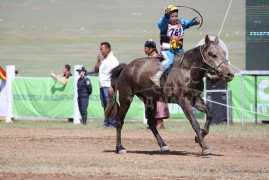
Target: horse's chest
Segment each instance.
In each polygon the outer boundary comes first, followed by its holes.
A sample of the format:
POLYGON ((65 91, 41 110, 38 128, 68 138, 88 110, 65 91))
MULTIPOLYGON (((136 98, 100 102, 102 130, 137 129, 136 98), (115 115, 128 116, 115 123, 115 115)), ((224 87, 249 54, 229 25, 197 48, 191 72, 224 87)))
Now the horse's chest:
POLYGON ((182 85, 183 86, 182 90, 183 90, 182 92, 184 96, 200 96, 203 90, 203 81, 195 81, 188 77, 187 76, 185 80, 184 78, 184 81, 182 85))

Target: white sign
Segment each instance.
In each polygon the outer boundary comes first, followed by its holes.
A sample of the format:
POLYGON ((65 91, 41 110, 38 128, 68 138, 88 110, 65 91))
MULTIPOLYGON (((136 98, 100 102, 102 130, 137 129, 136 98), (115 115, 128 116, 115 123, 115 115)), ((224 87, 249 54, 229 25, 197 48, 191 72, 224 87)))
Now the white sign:
POLYGON ((266 88, 269 88, 269 81, 267 80, 262 80, 258 86, 258 90, 260 90, 258 92, 261 99, 264 100, 269 100, 269 93, 268 95, 265 91, 266 88))

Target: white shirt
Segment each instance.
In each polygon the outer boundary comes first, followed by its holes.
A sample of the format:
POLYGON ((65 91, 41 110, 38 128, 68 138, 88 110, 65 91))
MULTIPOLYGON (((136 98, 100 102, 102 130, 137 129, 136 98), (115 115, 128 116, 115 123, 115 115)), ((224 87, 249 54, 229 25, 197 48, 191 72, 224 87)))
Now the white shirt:
POLYGON ((111 77, 110 71, 114 68, 119 65, 119 61, 117 59, 113 54, 113 52, 110 52, 107 57, 103 60, 102 59, 101 64, 99 68, 99 83, 100 87, 110 87, 111 85, 111 80, 110 75, 111 77))

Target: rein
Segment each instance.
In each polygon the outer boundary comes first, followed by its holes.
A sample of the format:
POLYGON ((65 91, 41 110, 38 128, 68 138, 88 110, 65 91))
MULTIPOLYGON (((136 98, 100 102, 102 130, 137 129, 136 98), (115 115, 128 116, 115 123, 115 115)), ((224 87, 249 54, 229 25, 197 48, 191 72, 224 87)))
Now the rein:
MULTIPOLYGON (((213 76, 217 75, 215 76, 219 76, 218 69, 221 65, 227 61, 228 63, 228 60, 224 60, 216 67, 214 67, 208 63, 208 62, 205 58, 202 52, 202 46, 199 46, 200 53, 203 61, 203 63, 207 64, 210 68, 213 68, 211 69, 207 68, 199 67, 191 66, 193 67, 182 67, 182 64, 184 60, 184 56, 185 52, 183 55, 180 60, 178 64, 179 64, 178 67, 181 68, 193 69, 197 69, 204 70, 206 74, 211 74, 209 75, 216 74, 213 76)), ((173 69, 172 70, 173 72, 173 69)))

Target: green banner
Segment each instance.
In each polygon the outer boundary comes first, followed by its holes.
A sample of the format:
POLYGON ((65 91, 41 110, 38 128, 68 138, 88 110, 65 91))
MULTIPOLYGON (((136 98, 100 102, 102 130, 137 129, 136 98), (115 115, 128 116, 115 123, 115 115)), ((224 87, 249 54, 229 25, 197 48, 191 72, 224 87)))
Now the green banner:
POLYGON ((69 79, 67 84, 64 86, 51 78, 14 78, 12 83, 13 103, 13 112, 12 112, 14 116, 18 116, 49 117, 73 117, 73 79, 71 78, 69 79))
MULTIPOLYGON (((13 96, 13 115, 16 117, 39 117, 62 118, 68 118, 73 117, 73 96, 74 80, 72 76, 65 85, 63 85, 51 78, 28 78, 20 77, 13 79, 13 86, 12 90, 13 96)), ((257 105, 258 119, 268 119, 269 105, 269 77, 265 76, 259 76, 257 79, 257 105)), ((255 108, 254 89, 255 88, 254 81, 254 77, 250 76, 245 76, 244 101, 244 119, 254 120, 255 116, 254 112, 255 108)), ((90 97, 88 109, 88 118, 104 118, 104 112, 100 100, 100 92, 99 88, 98 77, 89 77, 92 83, 93 89, 92 95, 90 97)), ((233 119, 241 119, 242 112, 241 108, 242 98, 242 77, 237 75, 232 82, 228 83, 228 88, 232 93, 233 119)), ((125 119, 144 119, 144 104, 136 97, 135 97, 127 114, 125 119)), ((175 104, 169 104, 170 118, 186 118, 180 107, 175 104)), ((205 114, 195 110, 194 111, 197 118, 203 118, 205 114)))
MULTIPOLYGON (((63 85, 51 78, 26 78, 21 77, 13 79, 13 87, 12 91, 13 95, 13 115, 19 117, 38 117, 61 118, 69 118, 73 117, 73 93, 74 81, 73 77, 69 78, 67 84, 63 85)), ((99 88, 98 77, 89 77, 92 83, 93 91, 90 97, 88 109, 88 118, 104 118, 104 111, 101 105, 100 96, 100 92, 99 88)), ((144 106, 142 102, 135 96, 132 103, 130 108, 126 116, 126 119, 138 119, 142 120, 144 117, 144 106)), ((170 118, 185 118, 184 114, 179 106, 175 104, 169 104, 170 118)), ((198 111, 194 111, 197 117, 203 117, 204 114, 198 111)))
MULTIPOLYGON (((229 83, 228 88, 232 93, 232 98, 233 114, 233 118, 236 119, 241 119, 242 117, 242 100, 244 100, 244 119, 247 120, 254 120, 255 118, 255 85, 254 76, 244 76, 244 97, 242 97, 242 77, 241 75, 237 75, 232 82, 229 83)), ((269 113, 268 115, 269 109, 269 77, 267 76, 258 76, 257 79, 257 85, 256 83, 257 91, 257 113, 258 113, 257 117, 259 120, 268 119, 269 119, 269 113)))
MULTIPOLYGON (((170 118, 175 119, 186 119, 186 117, 180 106, 176 104, 168 104, 170 114, 170 118)), ((199 111, 194 108, 193 107, 193 112, 196 118, 203 118, 205 114, 199 111)))
MULTIPOLYGON (((12 83, 13 89, 12 88, 13 98, 13 115, 19 117, 39 117, 62 118, 69 118, 73 117, 73 95, 74 81, 73 77, 69 78, 67 84, 63 85, 51 78, 25 78, 22 77, 18 78, 14 78, 12 83)), ((90 97, 88 109, 88 118, 104 118, 104 111, 101 105, 100 96, 100 92, 99 88, 98 77, 89 77, 92 83, 93 91, 90 97)), ((126 116, 127 119, 143 119, 143 105, 139 99, 135 97, 131 106, 126 116)))

